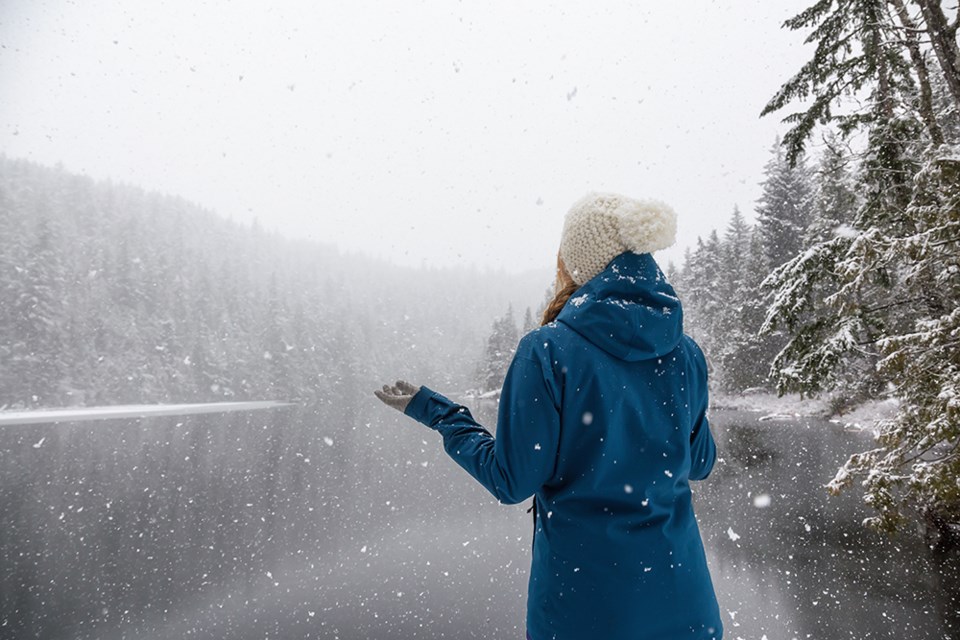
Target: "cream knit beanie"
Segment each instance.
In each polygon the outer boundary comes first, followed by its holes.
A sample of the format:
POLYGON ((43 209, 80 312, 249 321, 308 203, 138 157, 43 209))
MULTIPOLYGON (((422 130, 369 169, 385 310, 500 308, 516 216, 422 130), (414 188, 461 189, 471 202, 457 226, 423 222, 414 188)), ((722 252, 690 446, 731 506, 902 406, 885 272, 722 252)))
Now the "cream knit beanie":
POLYGON ((676 232, 676 214, 667 204, 653 200, 636 200, 620 195, 609 193, 590 193, 572 206, 565 219, 560 246, 560 255, 568 272, 578 285, 582 285, 603 271, 612 259, 624 252, 647 253, 666 248, 674 244, 676 232))

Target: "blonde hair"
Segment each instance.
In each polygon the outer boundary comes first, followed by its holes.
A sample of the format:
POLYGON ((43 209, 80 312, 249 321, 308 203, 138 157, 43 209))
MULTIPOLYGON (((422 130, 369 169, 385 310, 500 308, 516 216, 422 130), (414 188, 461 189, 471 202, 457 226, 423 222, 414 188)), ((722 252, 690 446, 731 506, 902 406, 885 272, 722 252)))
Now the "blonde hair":
POLYGON ((580 286, 573 279, 568 272, 558 252, 557 261, 557 274, 554 297, 547 306, 541 319, 541 326, 553 322, 571 296, 580 286))

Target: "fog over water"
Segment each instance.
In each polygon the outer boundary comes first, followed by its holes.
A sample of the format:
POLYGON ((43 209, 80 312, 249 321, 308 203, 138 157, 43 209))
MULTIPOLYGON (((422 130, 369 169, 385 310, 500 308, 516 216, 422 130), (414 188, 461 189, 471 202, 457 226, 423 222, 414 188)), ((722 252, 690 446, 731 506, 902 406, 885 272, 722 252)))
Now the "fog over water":
MULTIPOLYGON (((174 418, 4 429, 0 434, 0 515, 7 524, 1 544, 6 567, 0 589, 2 637, 85 638, 420 638, 522 637, 531 527, 524 505, 502 507, 443 455, 437 434, 384 408, 371 396, 354 422, 332 425, 320 411, 281 409, 241 416, 174 418)), ((722 457, 708 481, 694 484, 696 506, 729 638, 947 638, 957 630, 957 557, 929 552, 918 537, 884 538, 859 526, 865 511, 852 494, 830 499, 821 487, 845 455, 862 445, 865 436, 816 419, 759 421, 760 414, 719 410, 712 415, 722 457)), ((496 404, 486 401, 475 410, 480 421, 493 426, 496 404)))

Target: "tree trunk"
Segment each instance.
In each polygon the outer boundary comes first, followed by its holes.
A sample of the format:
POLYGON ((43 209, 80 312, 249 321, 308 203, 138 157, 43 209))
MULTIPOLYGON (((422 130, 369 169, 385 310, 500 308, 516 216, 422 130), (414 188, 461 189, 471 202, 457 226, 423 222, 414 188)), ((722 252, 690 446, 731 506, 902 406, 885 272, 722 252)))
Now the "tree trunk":
POLYGON ((943 134, 937 122, 933 107, 928 70, 918 42, 916 26, 910 17, 902 0, 890 0, 897 13, 904 30, 904 43, 907 48, 917 76, 920 92, 920 103, 919 107, 920 115, 927 129, 934 146, 941 146, 944 141, 943 134))
POLYGON ((889 70, 886 58, 882 46, 883 42, 878 28, 874 27, 871 32, 870 36, 874 50, 877 52, 877 75, 878 107, 886 123, 893 121, 895 113, 890 86, 889 70))
POLYGON ((960 108, 960 51, 956 39, 958 24, 949 25, 938 0, 916 0, 922 12, 932 46, 940 64, 949 89, 959 110, 960 108))

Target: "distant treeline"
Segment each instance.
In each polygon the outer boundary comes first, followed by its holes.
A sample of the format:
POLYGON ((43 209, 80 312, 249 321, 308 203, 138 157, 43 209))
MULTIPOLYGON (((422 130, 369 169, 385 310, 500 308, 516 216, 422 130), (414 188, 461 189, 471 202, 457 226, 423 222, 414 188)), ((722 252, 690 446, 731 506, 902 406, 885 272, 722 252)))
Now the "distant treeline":
POLYGON ((121 184, 105 183, 25 161, 0 157, 0 358, 0 408, 140 402, 274 398, 312 403, 342 400, 381 377, 405 375, 418 382, 456 389, 470 387, 490 320, 512 299, 536 298, 545 282, 531 278, 497 278, 453 265, 447 269, 400 269, 374 260, 340 253, 333 246, 285 239, 260 227, 236 224, 183 200, 121 184))

